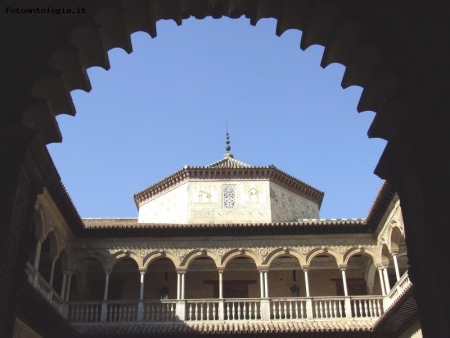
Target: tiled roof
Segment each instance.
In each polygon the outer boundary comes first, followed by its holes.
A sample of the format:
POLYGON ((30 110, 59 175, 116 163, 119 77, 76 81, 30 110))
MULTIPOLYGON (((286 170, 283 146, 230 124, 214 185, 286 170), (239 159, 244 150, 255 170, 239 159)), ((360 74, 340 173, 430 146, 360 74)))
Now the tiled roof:
POLYGON ((332 234, 345 234, 366 233, 371 232, 363 219, 335 220, 325 220, 313 219, 296 222, 249 223, 211 224, 168 224, 138 223, 134 220, 127 219, 123 222, 119 219, 95 221, 89 219, 84 222, 86 226, 82 236, 87 238, 92 237, 182 237, 197 236, 197 237, 253 235, 263 236, 282 235, 332 234))
POLYGON ((230 155, 225 155, 223 159, 206 166, 185 166, 180 170, 160 181, 139 192, 134 195, 136 205, 138 208, 140 203, 160 194, 175 187, 189 179, 212 180, 216 180, 265 179, 269 179, 302 196, 321 205, 324 196, 323 192, 288 174, 275 167, 274 165, 264 166, 251 166, 235 159, 230 155))
POLYGON ((223 159, 220 160, 204 167, 209 168, 230 168, 234 169, 241 168, 251 168, 252 166, 237 160, 232 157, 232 155, 226 154, 223 159))
POLYGON ((366 217, 366 222, 368 226, 374 230, 376 229, 382 219, 394 197, 396 193, 392 186, 391 187, 387 181, 383 181, 383 182, 372 204, 371 208, 370 208, 366 217))
POLYGON ((116 325, 112 324, 84 325, 76 325, 77 330, 81 333, 83 337, 124 337, 128 336, 139 337, 143 337, 165 335, 178 335, 215 334, 219 335, 223 334, 227 335, 240 334, 274 334, 281 333, 285 334, 294 333, 334 333, 338 332, 345 333, 345 337, 355 337, 351 333, 364 332, 370 333, 367 335, 356 335, 360 337, 371 337, 374 320, 365 320, 351 321, 344 319, 338 320, 314 321, 303 320, 299 321, 276 321, 264 322, 260 321, 238 322, 212 323, 181 323, 129 324, 123 323, 116 325))

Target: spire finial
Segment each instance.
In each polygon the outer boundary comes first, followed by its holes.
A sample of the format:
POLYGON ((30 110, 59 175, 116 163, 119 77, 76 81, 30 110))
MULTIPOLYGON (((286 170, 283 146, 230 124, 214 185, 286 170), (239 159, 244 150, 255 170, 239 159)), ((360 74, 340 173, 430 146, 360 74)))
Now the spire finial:
POLYGON ((227 121, 226 128, 226 153, 224 157, 229 157, 233 158, 233 156, 230 152, 231 148, 230 143, 229 133, 228 130, 228 123, 227 121))

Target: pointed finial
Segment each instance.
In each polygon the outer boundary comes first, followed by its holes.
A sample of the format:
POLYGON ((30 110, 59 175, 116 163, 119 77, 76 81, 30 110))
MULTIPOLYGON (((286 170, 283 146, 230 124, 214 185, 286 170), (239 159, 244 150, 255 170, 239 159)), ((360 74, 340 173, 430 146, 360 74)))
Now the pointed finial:
POLYGON ((226 136, 226 153, 224 157, 229 157, 233 158, 233 156, 230 152, 231 149, 229 136, 228 129, 228 123, 227 121, 226 136))

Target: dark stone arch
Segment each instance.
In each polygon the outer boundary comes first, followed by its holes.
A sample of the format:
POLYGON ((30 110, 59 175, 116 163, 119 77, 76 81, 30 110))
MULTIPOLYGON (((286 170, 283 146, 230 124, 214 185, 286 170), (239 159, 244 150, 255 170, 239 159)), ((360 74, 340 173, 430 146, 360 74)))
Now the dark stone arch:
MULTIPOLYGON (((450 317, 446 305, 450 299, 448 287, 450 283, 449 265, 445 250, 448 238, 441 235, 447 232, 446 209, 450 203, 450 181, 448 174, 450 167, 447 114, 449 107, 448 62, 450 58, 448 45, 449 15, 433 2, 344 2, 330 1, 342 15, 341 21, 354 22, 363 28, 367 45, 377 46, 387 58, 382 65, 376 67, 380 70, 395 70, 402 75, 391 101, 368 100, 382 104, 369 131, 369 136, 388 138, 389 142, 376 171, 377 175, 388 179, 400 195, 408 238, 407 242, 411 266, 411 275, 421 310, 421 320, 424 333, 431 336, 450 335, 450 327, 445 319, 450 317), (437 308, 440 316, 432 316, 427 310, 437 308)), ((58 140, 59 130, 53 119, 58 109, 68 102, 66 97, 52 99, 47 110, 47 100, 31 97, 31 87, 36 79, 50 75, 61 76, 61 70, 55 71, 48 65, 49 56, 56 50, 62 48, 74 49, 67 39, 72 30, 78 27, 92 27, 97 35, 99 27, 92 16, 105 2, 88 2, 86 15, 75 15, 70 19, 59 16, 4 15, 0 23, 2 34, 7 34, 8 53, 2 54, 2 91, 0 123, 2 130, 2 140, 19 142, 10 130, 30 135, 30 130, 17 128, 22 122, 26 109, 38 109, 40 120, 34 111, 24 125, 31 126, 33 122, 43 124, 37 127, 46 143, 58 140), (32 26, 32 30, 19 28, 32 26)), ((131 30, 143 30, 156 37, 155 22, 159 19, 173 19, 178 23, 191 15, 201 19, 208 15, 219 17, 227 13, 230 17, 247 16, 252 25, 265 16, 279 19, 280 33, 289 28, 309 28, 308 36, 314 36, 312 13, 322 22, 324 15, 312 4, 304 15, 298 1, 288 1, 269 3, 261 1, 249 2, 228 2, 207 4, 203 2, 154 1, 150 11, 135 10, 135 18, 126 25, 131 30), (148 20, 139 13, 149 13, 152 20, 148 20)), ((16 185, 19 169, 7 169, 0 185, 9 187, 2 194, 2 218, 11 224, 16 185)), ((17 156, 23 156, 23 146, 12 149, 2 147, 4 163, 16 163, 17 156)), ((99 47, 88 62, 95 60, 100 64, 108 63, 102 45, 94 42, 92 48, 99 47)), ((108 1, 108 6, 121 10, 122 6, 118 0, 108 1)), ((11 331, 11 315, 7 331, 0 327, 0 333, 11 331)), ((26 0, 21 5, 31 7, 36 4, 26 0)), ((326 47, 327 61, 333 50, 326 47)), ((52 1, 43 1, 42 6, 52 5, 52 1)), ((330 47, 336 45, 333 40, 328 42, 330 47)), ((75 0, 74 6, 84 4, 75 0)))

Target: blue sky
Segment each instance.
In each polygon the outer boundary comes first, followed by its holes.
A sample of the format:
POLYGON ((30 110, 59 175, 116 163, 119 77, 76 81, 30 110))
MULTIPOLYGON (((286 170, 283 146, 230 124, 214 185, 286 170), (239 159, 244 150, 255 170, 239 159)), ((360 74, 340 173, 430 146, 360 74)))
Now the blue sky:
POLYGON ((313 46, 304 52, 299 49, 301 32, 294 30, 286 31, 281 38, 275 35, 276 20, 263 19, 253 28, 245 18, 235 20, 225 19, 186 20, 180 28, 172 21, 160 21, 157 25, 159 36, 152 40, 145 32, 132 34, 133 53, 129 55, 116 48, 109 52, 111 67, 109 71, 95 67, 88 70, 93 90, 89 93, 74 91, 72 95, 77 112, 76 117, 58 116, 64 140, 62 144, 51 144, 49 148, 62 179, 82 217, 137 217, 137 212, 133 199, 133 194, 177 171, 185 165, 206 165, 221 159, 225 151, 225 128, 228 120, 232 151, 236 159, 252 165, 273 165, 326 193, 320 214, 321 218, 364 218, 382 182, 372 173, 385 145, 383 140, 367 139, 367 131, 374 117, 374 112, 357 113, 356 108, 362 89, 358 87, 340 88, 344 67, 335 63, 324 69, 319 66, 324 47, 313 46))

